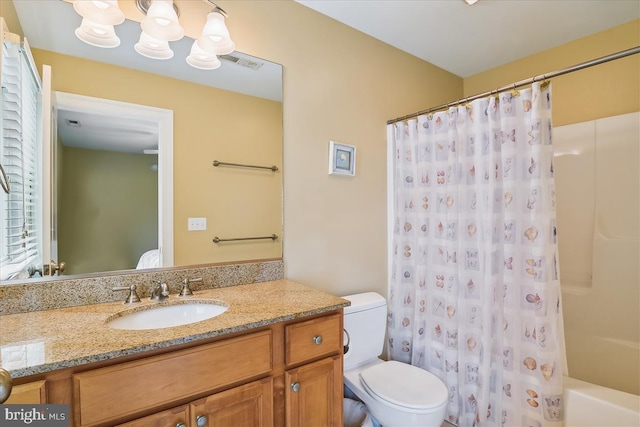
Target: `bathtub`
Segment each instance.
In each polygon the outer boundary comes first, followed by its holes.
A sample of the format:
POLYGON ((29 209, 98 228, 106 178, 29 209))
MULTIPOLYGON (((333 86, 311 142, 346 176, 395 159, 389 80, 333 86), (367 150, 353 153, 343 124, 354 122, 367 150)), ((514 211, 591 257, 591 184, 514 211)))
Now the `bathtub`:
POLYGON ((640 427, 640 396, 611 389, 571 378, 564 377, 564 425, 568 427, 593 426, 599 426, 608 427, 612 426, 621 427, 640 427))

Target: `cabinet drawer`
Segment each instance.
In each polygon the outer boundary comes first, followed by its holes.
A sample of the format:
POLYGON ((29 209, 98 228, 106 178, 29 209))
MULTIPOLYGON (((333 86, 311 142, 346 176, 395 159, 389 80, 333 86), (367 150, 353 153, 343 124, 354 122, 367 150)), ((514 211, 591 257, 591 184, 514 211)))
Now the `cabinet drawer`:
POLYGON ((286 347, 285 354, 287 366, 293 365, 333 354, 342 350, 342 331, 341 316, 337 314, 324 317, 287 325, 285 329, 286 339, 286 347))
POLYGON ((179 399, 187 398, 245 380, 268 374, 272 368, 272 332, 268 330, 218 342, 81 373, 73 375, 75 419, 80 426, 89 426, 99 424, 144 412, 173 402, 179 399))

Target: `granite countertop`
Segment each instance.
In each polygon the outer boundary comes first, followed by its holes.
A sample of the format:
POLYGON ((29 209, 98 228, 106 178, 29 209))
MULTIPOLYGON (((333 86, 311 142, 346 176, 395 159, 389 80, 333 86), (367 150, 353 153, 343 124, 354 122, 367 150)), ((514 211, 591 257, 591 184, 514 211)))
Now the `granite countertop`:
MULTIPOLYGON (((349 301, 288 280, 274 281, 195 291, 193 299, 213 299, 221 301, 230 307, 222 314, 210 319, 186 325, 160 329, 131 331, 114 329, 106 325, 105 321, 120 312, 144 305, 159 304, 146 298, 139 304, 125 305, 120 302, 106 303, 0 316, 0 366, 8 370, 13 378, 17 378, 114 358, 201 340, 338 309, 349 305, 349 301)), ((177 296, 173 293, 168 300, 178 300, 177 296)))

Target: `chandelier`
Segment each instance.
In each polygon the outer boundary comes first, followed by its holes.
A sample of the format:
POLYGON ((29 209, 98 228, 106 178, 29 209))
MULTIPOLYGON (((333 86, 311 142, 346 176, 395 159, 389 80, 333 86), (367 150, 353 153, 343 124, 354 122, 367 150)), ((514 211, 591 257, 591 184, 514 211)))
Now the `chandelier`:
MULTIPOLYGON (((172 0, 135 0, 138 9, 146 16, 141 23, 141 32, 139 40, 134 47, 137 53, 151 59, 164 60, 172 58, 174 53, 168 43, 182 39, 185 33, 179 21, 179 10, 172 0)), ((85 43, 102 48, 114 48, 120 46, 120 40, 115 31, 115 26, 124 22, 125 17, 116 0, 75 0, 73 4, 75 11, 83 18, 80 27, 75 30, 76 36, 85 43)), ((236 48, 224 21, 228 16, 224 10, 210 0, 203 0, 212 7, 207 17, 199 38, 195 40, 186 61, 192 67, 205 70, 217 69, 221 64, 217 56, 230 54, 236 48)))

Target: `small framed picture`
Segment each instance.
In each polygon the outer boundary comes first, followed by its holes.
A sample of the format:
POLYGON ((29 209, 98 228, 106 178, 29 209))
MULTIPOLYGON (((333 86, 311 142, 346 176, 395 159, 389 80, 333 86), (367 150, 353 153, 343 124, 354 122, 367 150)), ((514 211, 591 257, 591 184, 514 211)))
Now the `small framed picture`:
POLYGON ((354 176, 355 174, 356 148, 355 146, 339 143, 334 141, 330 141, 329 148, 329 174, 336 174, 354 176))

